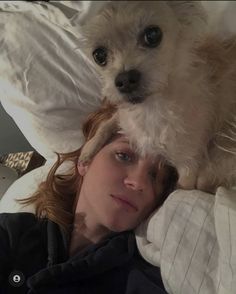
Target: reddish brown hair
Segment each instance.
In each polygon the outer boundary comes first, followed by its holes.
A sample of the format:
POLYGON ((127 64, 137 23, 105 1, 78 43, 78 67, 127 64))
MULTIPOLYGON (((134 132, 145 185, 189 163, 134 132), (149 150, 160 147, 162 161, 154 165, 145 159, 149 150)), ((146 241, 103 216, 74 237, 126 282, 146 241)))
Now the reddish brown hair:
MULTIPOLYGON (((74 208, 76 195, 82 183, 82 179, 77 170, 77 166, 80 154, 83 146, 78 149, 69 153, 57 153, 57 160, 49 172, 45 181, 40 184, 37 191, 30 197, 25 199, 19 200, 22 203, 27 205, 32 203, 35 207, 35 213, 39 218, 46 217, 58 224, 66 230, 70 224, 72 224, 73 220, 74 208), (63 163, 68 161, 72 162, 72 166, 66 174, 61 174, 57 173, 58 169, 63 163)), ((100 109, 90 114, 83 125, 83 134, 86 142, 92 138, 96 133, 101 123, 111 118, 116 111, 116 106, 105 101, 100 109)))

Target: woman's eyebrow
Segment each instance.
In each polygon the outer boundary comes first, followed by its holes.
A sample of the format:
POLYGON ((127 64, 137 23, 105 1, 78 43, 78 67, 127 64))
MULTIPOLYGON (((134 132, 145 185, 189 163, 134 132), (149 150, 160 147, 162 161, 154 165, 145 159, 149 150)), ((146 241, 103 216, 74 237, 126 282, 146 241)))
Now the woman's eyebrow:
POLYGON ((122 139, 117 142, 119 143, 125 144, 129 146, 130 146, 130 145, 129 141, 125 139, 122 139))
POLYGON ((123 137, 118 138, 117 141, 117 142, 121 143, 119 142, 123 143, 130 144, 130 143, 127 137, 121 136, 123 137))
POLYGON ((125 138, 124 138, 120 140, 121 142, 128 143, 129 145, 129 140, 125 138))

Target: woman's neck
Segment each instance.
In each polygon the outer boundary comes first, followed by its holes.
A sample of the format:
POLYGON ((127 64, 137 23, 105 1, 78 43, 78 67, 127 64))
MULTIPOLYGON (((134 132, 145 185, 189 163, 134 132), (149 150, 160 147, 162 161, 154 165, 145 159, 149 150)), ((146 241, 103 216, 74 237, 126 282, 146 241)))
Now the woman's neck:
POLYGON ((75 214, 71 236, 69 251, 69 255, 71 256, 75 254, 79 251, 85 248, 89 245, 98 243, 100 241, 110 233, 110 231, 106 228, 100 225, 96 224, 93 220, 89 218, 89 216, 82 212, 78 212, 75 214))

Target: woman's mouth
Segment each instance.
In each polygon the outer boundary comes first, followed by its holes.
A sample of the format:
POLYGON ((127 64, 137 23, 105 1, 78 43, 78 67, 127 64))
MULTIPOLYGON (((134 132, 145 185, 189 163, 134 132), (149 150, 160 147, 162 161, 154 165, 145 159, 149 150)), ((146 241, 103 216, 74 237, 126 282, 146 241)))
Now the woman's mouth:
POLYGON ((128 211, 132 210, 133 211, 138 211, 138 210, 137 206, 128 200, 126 196, 120 195, 116 195, 110 194, 110 195, 117 204, 125 209, 129 210, 128 211))

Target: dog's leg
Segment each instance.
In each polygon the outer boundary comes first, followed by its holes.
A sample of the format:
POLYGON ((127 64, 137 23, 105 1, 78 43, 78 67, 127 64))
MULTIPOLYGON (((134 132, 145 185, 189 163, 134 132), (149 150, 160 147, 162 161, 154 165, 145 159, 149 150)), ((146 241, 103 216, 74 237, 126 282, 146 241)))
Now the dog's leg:
POLYGON ((109 120, 103 123, 101 123, 101 125, 97 131, 96 135, 91 139, 83 146, 82 151, 80 155, 79 161, 83 162, 87 162, 91 160, 95 154, 99 151, 115 131, 118 130, 117 118, 117 114, 115 113, 109 120))

